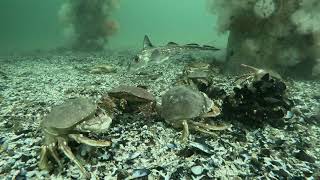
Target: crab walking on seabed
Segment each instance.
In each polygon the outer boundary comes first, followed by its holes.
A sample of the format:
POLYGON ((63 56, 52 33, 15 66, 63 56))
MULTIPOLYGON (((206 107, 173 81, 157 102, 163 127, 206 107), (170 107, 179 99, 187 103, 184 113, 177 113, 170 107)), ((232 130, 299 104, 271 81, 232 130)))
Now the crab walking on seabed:
POLYGON ((162 97, 162 103, 160 109, 160 114, 165 120, 169 124, 176 128, 183 128, 182 137, 182 141, 185 142, 188 140, 189 133, 189 129, 201 132, 212 135, 214 135, 213 131, 220 130, 224 130, 230 127, 226 124, 222 125, 214 125, 203 122, 196 121, 211 117, 215 117, 221 113, 218 107, 214 105, 213 101, 205 94, 199 91, 193 89, 187 86, 177 86, 167 91, 162 97))
POLYGON ((70 99, 65 102, 64 103, 53 108, 51 112, 47 115, 41 123, 41 127, 44 133, 44 144, 41 148, 39 165, 40 169, 49 169, 48 159, 48 155, 51 155, 58 164, 61 169, 62 164, 58 156, 57 149, 58 148, 72 161, 77 165, 83 174, 86 178, 90 178, 90 173, 86 171, 84 167, 79 160, 75 157, 67 143, 69 139, 72 139, 79 143, 87 144, 91 146, 102 147, 110 146, 112 142, 101 140, 93 140, 86 137, 81 134, 80 135, 81 131, 94 132, 104 132, 108 129, 110 125, 112 120, 110 116, 104 112, 100 110, 101 112, 98 111, 98 106, 90 100, 86 98, 80 97, 78 98, 70 99))

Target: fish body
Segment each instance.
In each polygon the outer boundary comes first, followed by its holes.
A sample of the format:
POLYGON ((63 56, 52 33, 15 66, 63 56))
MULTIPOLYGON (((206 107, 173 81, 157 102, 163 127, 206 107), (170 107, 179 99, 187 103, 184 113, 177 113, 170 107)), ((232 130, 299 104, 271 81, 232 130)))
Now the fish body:
POLYGON ((194 51, 202 50, 207 51, 215 51, 220 50, 212 46, 205 45, 201 46, 198 44, 193 43, 184 45, 180 45, 174 42, 170 42, 164 46, 154 46, 147 35, 145 35, 143 43, 143 49, 136 55, 134 57, 129 66, 129 70, 136 70, 146 66, 150 64, 156 64, 164 62, 168 60, 172 57, 176 55, 182 55, 189 52, 194 51))

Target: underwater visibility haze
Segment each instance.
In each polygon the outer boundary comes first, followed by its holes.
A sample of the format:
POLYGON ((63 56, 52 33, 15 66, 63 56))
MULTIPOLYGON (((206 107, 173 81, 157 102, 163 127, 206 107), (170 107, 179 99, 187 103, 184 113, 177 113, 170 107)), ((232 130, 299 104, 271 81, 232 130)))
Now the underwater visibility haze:
POLYGON ((12 0, 1 0, 0 8, 0 179, 320 179, 320 1, 316 0, 163 0, 159 1, 141 0, 62 0, 50 1, 30 0, 26 1, 12 0))

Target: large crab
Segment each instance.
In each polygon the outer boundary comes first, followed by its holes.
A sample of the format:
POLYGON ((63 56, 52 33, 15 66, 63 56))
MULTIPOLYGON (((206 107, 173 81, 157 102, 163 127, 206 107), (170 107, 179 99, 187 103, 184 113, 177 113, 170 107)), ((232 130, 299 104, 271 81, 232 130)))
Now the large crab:
POLYGON ((62 167, 62 163, 61 163, 56 150, 59 149, 72 161, 77 165, 86 178, 90 178, 90 173, 87 172, 84 167, 81 163, 75 156, 68 145, 68 141, 72 139, 79 143, 83 143, 92 146, 101 147, 110 146, 112 142, 101 140, 93 140, 86 137, 80 133, 84 131, 91 132, 105 132, 108 128, 112 120, 110 116, 101 110, 98 109, 97 105, 87 98, 80 97, 78 98, 70 99, 65 102, 64 103, 53 108, 51 112, 46 116, 40 124, 44 134, 44 143, 41 148, 39 165, 40 169, 49 169, 48 155, 51 155, 56 162, 58 163, 59 167, 62 167))
POLYGON ((214 105, 213 101, 205 94, 199 91, 186 86, 180 85, 182 86, 177 86, 167 91, 162 97, 162 103, 160 109, 160 115, 164 118, 166 122, 170 124, 176 128, 183 128, 182 137, 182 141, 185 142, 187 141, 189 134, 189 129, 209 134, 213 134, 212 130, 213 131, 226 129, 228 127, 225 125, 215 125, 203 122, 204 118, 214 117, 220 114, 220 109, 214 105))

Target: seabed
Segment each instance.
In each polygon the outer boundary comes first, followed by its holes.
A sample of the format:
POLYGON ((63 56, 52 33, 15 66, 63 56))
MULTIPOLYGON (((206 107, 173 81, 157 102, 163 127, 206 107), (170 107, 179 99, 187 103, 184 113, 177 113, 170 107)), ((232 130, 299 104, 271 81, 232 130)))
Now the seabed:
MULTIPOLYGON (((206 135, 198 133, 191 133, 188 144, 182 144, 179 140, 182 130, 175 129, 158 118, 145 117, 139 114, 131 115, 125 114, 114 120, 108 132, 101 135, 90 135, 95 138, 112 140, 112 147, 104 148, 94 148, 70 142, 71 149, 83 162, 86 168, 91 174, 93 179, 123 179, 127 178, 154 179, 213 179, 219 178, 224 179, 242 178, 257 179, 302 179, 306 177, 315 178, 320 176, 320 120, 314 115, 320 105, 320 82, 315 80, 296 80, 288 79, 288 94, 295 104, 295 113, 281 128, 268 125, 262 128, 254 128, 248 129, 235 125, 225 131, 218 132, 216 137, 206 135)), ((146 68, 144 73, 133 73, 128 71, 127 67, 135 51, 127 50, 93 54, 87 53, 43 53, 28 55, 16 55, 0 57, 0 165, 0 179, 70 179, 79 178, 81 174, 76 165, 60 154, 64 167, 60 172, 57 167, 52 172, 40 171, 37 165, 43 135, 39 127, 39 123, 52 107, 71 97, 86 96, 97 100, 110 89, 119 85, 143 85, 159 99, 161 95, 170 88, 188 62, 168 62, 146 68), (94 73, 90 70, 98 65, 111 65, 117 72, 94 73)), ((213 79, 215 84, 228 92, 232 90, 235 77, 218 74, 213 79)))

